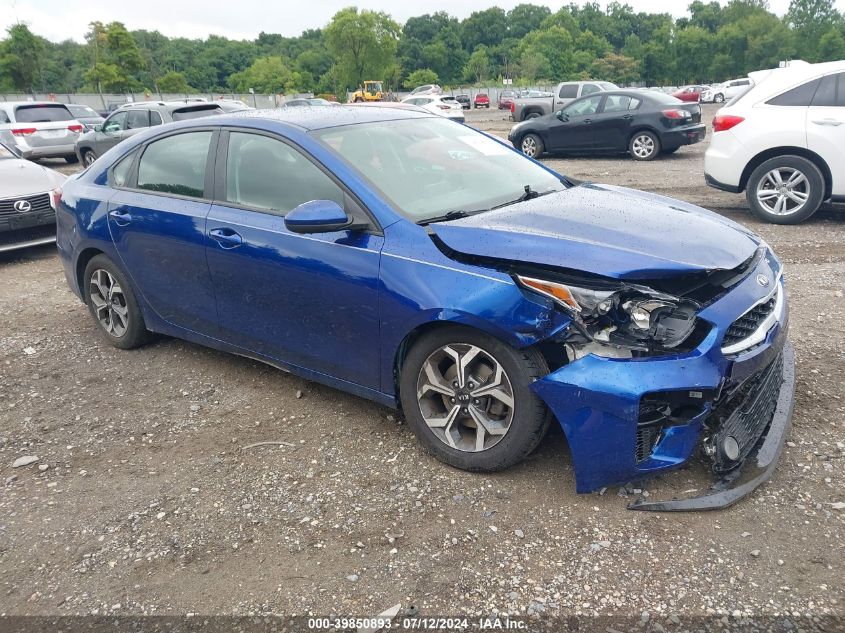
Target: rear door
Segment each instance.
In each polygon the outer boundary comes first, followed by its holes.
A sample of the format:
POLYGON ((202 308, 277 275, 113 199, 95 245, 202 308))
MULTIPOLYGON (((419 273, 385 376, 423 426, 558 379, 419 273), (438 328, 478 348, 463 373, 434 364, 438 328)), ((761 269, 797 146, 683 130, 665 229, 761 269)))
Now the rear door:
POLYGON ((594 148, 599 149, 613 151, 617 150, 622 151, 626 149, 635 112, 642 100, 626 95, 607 95, 603 106, 593 119, 594 148))
POLYGON ((70 153, 73 153, 73 147, 82 129, 81 125, 73 117, 73 116, 64 104, 55 103, 51 104, 28 104, 16 106, 14 111, 15 133, 22 136, 30 147, 34 149, 62 146, 70 147, 70 153))
POLYGON ((553 121, 550 125, 547 149, 561 151, 584 151, 594 148, 594 131, 593 124, 603 98, 603 94, 596 94, 589 97, 577 100, 562 109, 567 118, 562 121, 553 121))
POLYGON ((211 205, 213 150, 216 146, 216 131, 210 129, 192 130, 156 138, 125 159, 135 161, 130 176, 121 187, 114 174, 122 162, 112 169, 112 179, 116 192, 109 201, 109 226, 113 241, 125 268, 141 293, 158 316, 171 324, 203 335, 216 336, 217 328, 216 307, 205 252, 206 243, 205 224, 211 205))
POLYGON ((810 106, 807 111, 807 138, 808 148, 823 158, 829 166, 832 176, 832 194, 836 196, 845 195, 845 73, 841 72, 824 76, 820 82, 810 106))

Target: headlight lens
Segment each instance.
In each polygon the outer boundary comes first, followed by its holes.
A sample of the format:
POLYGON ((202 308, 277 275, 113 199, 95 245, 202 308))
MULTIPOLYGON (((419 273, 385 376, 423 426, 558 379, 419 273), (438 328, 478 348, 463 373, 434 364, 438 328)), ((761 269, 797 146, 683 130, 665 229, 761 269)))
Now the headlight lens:
POLYGON ((552 299, 570 316, 581 334, 591 341, 615 345, 632 349, 651 350, 655 347, 674 348, 686 339, 695 327, 697 304, 641 286, 620 283, 618 287, 611 289, 594 289, 518 275, 516 279, 522 286, 552 299))

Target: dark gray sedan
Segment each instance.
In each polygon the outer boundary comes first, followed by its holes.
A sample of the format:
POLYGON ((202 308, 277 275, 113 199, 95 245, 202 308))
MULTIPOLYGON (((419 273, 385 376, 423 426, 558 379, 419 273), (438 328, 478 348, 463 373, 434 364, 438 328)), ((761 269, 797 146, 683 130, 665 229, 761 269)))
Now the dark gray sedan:
POLYGON ((98 157, 123 140, 150 127, 172 122, 221 114, 225 111, 217 103, 176 101, 177 102, 159 102, 138 103, 124 106, 114 112, 100 125, 80 137, 76 144, 76 154, 85 166, 92 164, 98 157))

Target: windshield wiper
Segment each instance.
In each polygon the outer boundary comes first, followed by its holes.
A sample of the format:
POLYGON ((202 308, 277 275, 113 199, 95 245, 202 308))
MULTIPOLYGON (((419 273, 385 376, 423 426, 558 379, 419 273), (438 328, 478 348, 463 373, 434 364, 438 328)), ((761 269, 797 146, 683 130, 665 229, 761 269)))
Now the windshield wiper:
POLYGON ((530 185, 525 185, 523 194, 518 198, 492 207, 491 210, 497 209, 533 199, 556 192, 558 190, 551 190, 540 193, 531 189, 530 185))
POLYGON ((470 211, 462 210, 452 210, 442 215, 417 221, 417 224, 424 226, 432 223, 452 220, 464 218, 475 214, 484 212, 490 209, 481 209, 479 210, 470 211))

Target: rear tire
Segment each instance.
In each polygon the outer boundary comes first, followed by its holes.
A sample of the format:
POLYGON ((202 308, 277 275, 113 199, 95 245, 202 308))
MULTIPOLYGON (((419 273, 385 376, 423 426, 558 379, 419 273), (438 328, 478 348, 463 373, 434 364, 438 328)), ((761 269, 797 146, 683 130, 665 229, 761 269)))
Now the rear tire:
POLYGON ((83 278, 83 290, 85 302, 97 326, 98 332, 109 344, 121 349, 132 349, 147 343, 152 337, 147 330, 133 289, 124 273, 105 255, 100 254, 92 258, 86 267, 83 278))
POLYGON ((549 372, 543 357, 533 350, 518 350, 482 332, 462 326, 442 328, 422 337, 410 350, 402 366, 400 380, 400 397, 405 417, 422 445, 438 459, 457 468, 470 471, 495 471, 507 468, 521 461, 535 449, 547 431, 551 417, 544 403, 530 388, 531 384, 549 372), (460 376, 458 359, 466 365, 460 376))
POLYGON ((642 130, 633 134, 629 142, 629 152, 633 159, 639 161, 650 161, 655 159, 661 152, 661 146, 660 141, 656 134, 646 130, 642 130))
POLYGON ((531 112, 525 116, 525 120, 529 120, 533 119, 540 118, 540 114, 535 112, 531 112))
POLYGON ((753 215, 767 222, 786 225, 799 223, 811 217, 819 208, 824 198, 825 182, 822 173, 814 163, 802 157, 793 155, 787 155, 772 158, 764 162, 753 171, 746 186, 746 196, 753 215))
POLYGON ((537 159, 544 153, 544 145, 542 139, 537 135, 532 133, 528 133, 520 140, 519 149, 523 154, 531 158, 537 159))

